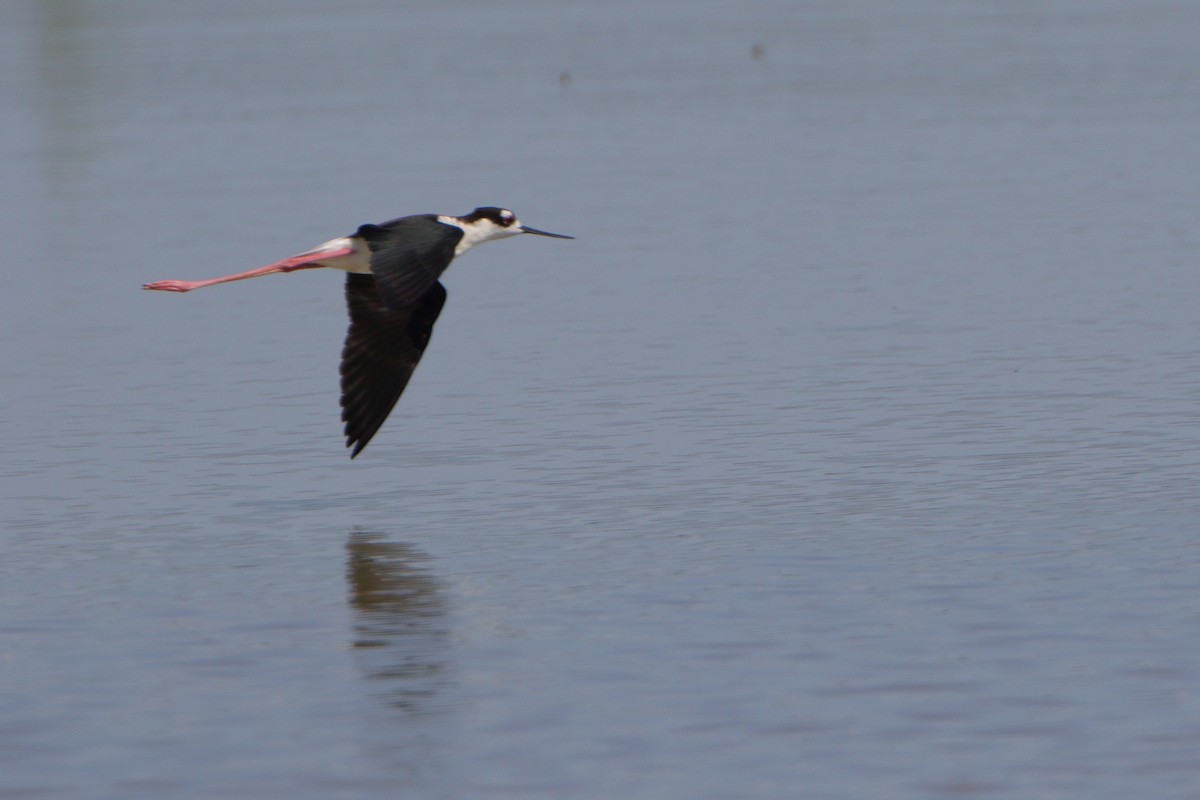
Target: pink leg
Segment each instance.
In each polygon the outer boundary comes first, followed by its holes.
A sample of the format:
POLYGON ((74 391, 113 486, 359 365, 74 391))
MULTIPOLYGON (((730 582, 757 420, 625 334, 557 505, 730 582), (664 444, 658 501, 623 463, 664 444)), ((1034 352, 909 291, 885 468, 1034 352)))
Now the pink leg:
POLYGON ((222 277, 199 281, 165 280, 144 284, 142 289, 175 292, 184 292, 217 284, 257 277, 278 272, 290 272, 295 270, 316 268, 325 266, 324 261, 351 254, 355 252, 353 247, 348 246, 343 239, 336 247, 331 243, 311 251, 297 255, 263 267, 222 277))

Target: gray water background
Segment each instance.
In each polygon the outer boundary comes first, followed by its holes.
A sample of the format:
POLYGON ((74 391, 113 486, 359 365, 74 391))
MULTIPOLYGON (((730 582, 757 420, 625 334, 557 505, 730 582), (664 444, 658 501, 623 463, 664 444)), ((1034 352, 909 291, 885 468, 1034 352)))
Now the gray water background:
POLYGON ((0 4, 0 181, 4 184, 0 428, 0 798, 1200 798, 1200 562, 1197 145, 1200 140, 1200 3, 1159 1, 664 2, 72 2, 0 4), (463 213, 482 203, 510 206, 530 225, 578 235, 575 243, 529 237, 481 247, 445 275, 450 297, 426 357, 392 418, 359 460, 347 461, 338 426, 336 363, 345 326, 340 273, 311 271, 175 295, 140 292, 144 280, 216 276, 270 262, 372 221, 418 212, 463 213))

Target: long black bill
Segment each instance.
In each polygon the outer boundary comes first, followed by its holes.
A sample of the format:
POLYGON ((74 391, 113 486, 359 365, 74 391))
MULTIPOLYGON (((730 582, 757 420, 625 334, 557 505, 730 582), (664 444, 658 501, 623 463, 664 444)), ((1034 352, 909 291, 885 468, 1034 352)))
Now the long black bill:
POLYGON ((521 232, 526 233, 556 238, 573 239, 576 237, 562 234, 548 232, 521 225, 521 232))

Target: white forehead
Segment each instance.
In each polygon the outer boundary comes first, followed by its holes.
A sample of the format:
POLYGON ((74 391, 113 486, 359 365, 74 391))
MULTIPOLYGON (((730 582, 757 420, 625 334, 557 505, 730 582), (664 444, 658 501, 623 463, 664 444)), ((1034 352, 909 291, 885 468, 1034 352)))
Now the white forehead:
POLYGON ((501 209, 499 213, 500 218, 506 221, 510 221, 515 219, 515 214, 511 211, 507 209, 501 209))

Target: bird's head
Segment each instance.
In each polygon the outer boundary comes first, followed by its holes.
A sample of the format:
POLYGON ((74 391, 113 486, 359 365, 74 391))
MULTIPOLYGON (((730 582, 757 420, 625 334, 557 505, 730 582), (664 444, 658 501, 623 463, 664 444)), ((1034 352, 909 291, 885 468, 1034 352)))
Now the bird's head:
POLYGON ((495 207, 479 207, 468 215, 458 218, 464 226, 476 230, 480 241, 487 241, 522 234, 532 234, 556 238, 571 239, 575 237, 539 230, 523 225, 511 210, 495 207))

